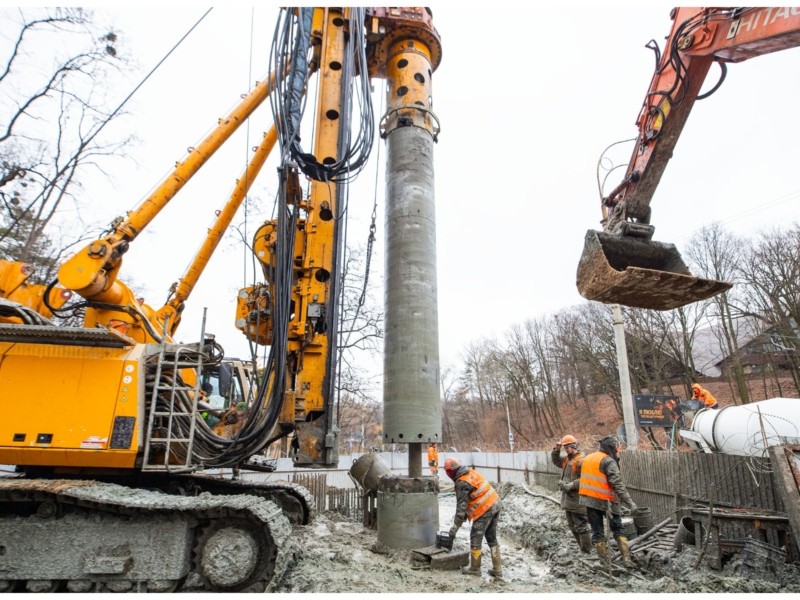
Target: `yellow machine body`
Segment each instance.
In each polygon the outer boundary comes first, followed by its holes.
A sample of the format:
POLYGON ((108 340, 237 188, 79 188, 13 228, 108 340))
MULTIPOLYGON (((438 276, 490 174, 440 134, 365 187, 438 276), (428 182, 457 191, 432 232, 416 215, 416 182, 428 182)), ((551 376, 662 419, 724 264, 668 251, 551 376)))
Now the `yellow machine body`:
POLYGON ((144 345, 134 344, 124 347, 93 347, 85 345, 26 343, 2 341, 0 345, 0 376, 3 392, 0 402, 3 414, 0 424, 0 464, 73 468, 133 468, 142 442, 142 423, 144 412, 144 345))

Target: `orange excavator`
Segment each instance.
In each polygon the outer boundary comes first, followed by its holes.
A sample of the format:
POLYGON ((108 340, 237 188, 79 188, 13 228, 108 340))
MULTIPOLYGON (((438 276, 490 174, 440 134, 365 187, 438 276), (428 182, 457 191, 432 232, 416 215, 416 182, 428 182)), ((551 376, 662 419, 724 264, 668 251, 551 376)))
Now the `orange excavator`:
POLYGON ((624 178, 601 202, 603 232, 588 230, 577 271, 577 287, 582 297, 606 303, 658 310, 668 310, 711 297, 729 289, 732 284, 693 276, 674 245, 654 241, 650 202, 668 163, 695 101, 711 95, 724 81, 727 65, 800 45, 800 7, 695 8, 681 7, 672 10, 673 25, 662 54, 653 41, 648 46, 656 52, 656 68, 637 120, 638 135, 624 178), (722 76, 708 92, 701 94, 701 88, 713 63, 719 63, 722 76))

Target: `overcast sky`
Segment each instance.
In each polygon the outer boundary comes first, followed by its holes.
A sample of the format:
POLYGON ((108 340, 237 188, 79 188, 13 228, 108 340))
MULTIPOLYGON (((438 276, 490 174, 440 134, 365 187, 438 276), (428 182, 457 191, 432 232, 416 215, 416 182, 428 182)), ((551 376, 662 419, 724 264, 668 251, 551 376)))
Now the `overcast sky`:
MULTIPOLYGON (((662 46, 670 29, 669 6, 519 6, 504 4, 434 3, 434 23, 442 38, 443 60, 433 79, 433 105, 442 127, 435 153, 435 167, 440 343, 442 364, 457 363, 464 346, 483 337, 499 338, 514 325, 583 302, 575 287, 575 273, 586 230, 600 228, 597 162, 607 145, 636 136, 635 122, 654 68, 654 54, 643 46, 653 38, 662 46)), ((739 234, 798 220, 800 192, 797 103, 800 96, 800 50, 792 49, 730 66, 722 89, 696 105, 653 201, 654 239, 682 246, 699 227, 718 221, 739 234)), ((141 142, 129 149, 129 159, 109 166, 113 187, 97 180, 86 187, 86 194, 95 201, 101 224, 135 206, 238 100, 266 72, 275 8, 221 7, 215 7, 126 107, 130 114, 119 124, 135 132, 141 142)), ((271 122, 267 104, 221 155, 214 158, 135 242, 125 259, 122 277, 144 287, 151 306, 163 305, 170 284, 181 276, 213 218, 244 167, 247 148, 256 145, 271 122)), ((189 342, 198 333, 203 306, 209 309, 207 329, 215 333, 229 355, 245 355, 247 346, 233 324, 236 291, 243 285, 246 260, 238 239, 227 236, 188 304, 178 337, 189 342)), ((138 8, 95 7, 120 31, 120 48, 139 63, 128 71, 131 90, 207 9, 193 6, 151 9, 147 3, 138 8)), ((364 244, 374 197, 375 171, 362 173, 351 202, 350 242, 364 244)), ((378 240, 371 281, 377 281, 383 265, 383 179, 378 180, 378 240)), ((270 208, 276 186, 275 161, 268 163, 254 192, 270 208)), ((386 158, 382 141, 373 150, 373 166, 386 158)), ((267 214, 249 214, 249 236, 267 214)), ((616 153, 617 164, 627 163, 632 145, 616 153)))

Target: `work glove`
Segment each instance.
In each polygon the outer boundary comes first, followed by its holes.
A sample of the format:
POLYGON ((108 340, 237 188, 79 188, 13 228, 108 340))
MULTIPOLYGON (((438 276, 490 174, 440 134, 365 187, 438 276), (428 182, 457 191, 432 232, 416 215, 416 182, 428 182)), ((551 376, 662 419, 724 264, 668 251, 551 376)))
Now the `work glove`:
POLYGON ((455 525, 454 525, 450 528, 449 533, 449 535, 451 539, 455 538, 458 531, 459 527, 455 525))
POLYGON ((558 489, 563 491, 566 487, 565 483, 561 480, 560 479, 557 483, 557 485, 558 489))
POLYGON ((638 508, 636 504, 632 502, 628 505, 629 512, 634 513, 637 509, 638 508))

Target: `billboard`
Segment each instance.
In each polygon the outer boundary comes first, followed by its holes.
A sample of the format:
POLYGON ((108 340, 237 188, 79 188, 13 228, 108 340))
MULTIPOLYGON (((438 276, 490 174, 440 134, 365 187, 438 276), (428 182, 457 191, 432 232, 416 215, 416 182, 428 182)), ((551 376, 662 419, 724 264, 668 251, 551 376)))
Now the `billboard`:
POLYGON ((636 410, 636 419, 639 427, 658 427, 671 428, 675 422, 680 422, 682 413, 679 396, 671 395, 637 395, 633 397, 636 410))

